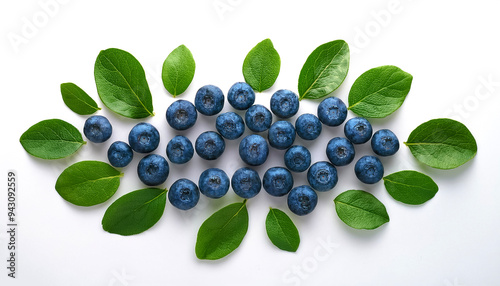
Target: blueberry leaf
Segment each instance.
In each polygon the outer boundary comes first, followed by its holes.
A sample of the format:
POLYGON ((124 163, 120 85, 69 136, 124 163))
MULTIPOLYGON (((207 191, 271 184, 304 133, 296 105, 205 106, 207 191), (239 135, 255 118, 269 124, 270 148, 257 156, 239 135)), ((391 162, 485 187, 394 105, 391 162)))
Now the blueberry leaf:
POLYGON ((95 101, 84 91, 74 83, 63 83, 60 87, 61 93, 63 100, 68 107, 74 112, 80 115, 89 115, 94 113, 100 109, 95 101))
POLYGON ((272 243, 280 249, 291 252, 296 252, 299 246, 300 242, 300 238, 299 233, 296 227, 293 222, 287 214, 280 210, 271 208, 266 218, 266 231, 268 236, 272 243))
POLYGON ((79 130, 69 123, 59 119, 51 119, 47 120, 44 120, 32 126, 26 131, 22 135, 20 138, 20 143, 27 152, 33 156, 44 159, 58 159, 66 157, 76 152, 86 143, 83 139, 79 130))
POLYGON ((111 204, 106 211, 102 220, 102 226, 105 231, 116 234, 128 236, 144 232, 156 224, 163 215, 166 204, 166 189, 148 188, 134 191, 124 195, 111 204))
POLYGON ((423 204, 434 197, 438 190, 438 185, 428 176, 420 172, 409 170, 401 171, 388 175, 383 178, 385 187, 389 194, 396 200, 407 204, 416 205, 423 204))
POLYGON ((164 86, 170 94, 174 97, 184 92, 188 88, 194 77, 196 65, 191 51, 185 45, 181 45, 175 49, 168 55, 163 64, 162 73, 162 79, 164 86))
POLYGON ((261 92, 271 87, 275 83, 280 71, 281 62, 279 54, 275 49, 271 40, 269 39, 265 39, 254 47, 247 55, 244 61, 242 70, 246 82, 256 91, 261 92))
POLYGON ((371 194, 367 192, 359 190, 349 190, 338 195, 334 200, 336 212, 341 220, 349 226, 356 229, 374 229, 386 223, 390 220, 385 207, 378 199, 371 194))

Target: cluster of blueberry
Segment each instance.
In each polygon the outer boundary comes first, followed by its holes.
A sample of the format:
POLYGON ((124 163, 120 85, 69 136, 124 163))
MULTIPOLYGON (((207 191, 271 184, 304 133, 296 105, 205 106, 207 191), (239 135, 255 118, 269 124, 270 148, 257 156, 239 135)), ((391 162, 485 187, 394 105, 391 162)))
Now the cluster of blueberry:
MULTIPOLYGON (((386 156, 396 153, 399 148, 399 141, 393 132, 383 129, 373 133, 371 125, 365 118, 357 117, 348 120, 344 127, 345 137, 337 137, 330 140, 325 151, 330 162, 322 161, 311 164, 311 154, 305 146, 293 145, 296 135, 305 140, 314 140, 321 134, 322 124, 329 126, 340 126, 347 117, 347 107, 340 99, 333 97, 326 98, 318 105, 317 116, 310 114, 303 114, 298 117, 294 125, 284 119, 290 118, 299 111, 299 97, 292 91, 282 89, 277 91, 272 95, 270 103, 271 111, 261 105, 255 104, 255 93, 249 85, 241 81, 232 86, 227 94, 228 101, 233 108, 239 110, 246 110, 245 120, 235 112, 221 113, 216 120, 216 128, 218 132, 207 131, 200 134, 193 145, 187 137, 178 135, 171 139, 167 145, 166 151, 169 161, 179 165, 187 162, 194 156, 194 150, 204 160, 214 160, 220 157, 225 149, 225 139, 231 140, 239 138, 244 133, 245 125, 252 131, 256 133, 268 130, 268 140, 257 134, 249 135, 242 139, 239 145, 239 155, 244 162, 252 167, 262 165, 267 159, 269 152, 269 146, 285 151, 284 160, 286 168, 280 167, 272 167, 265 172, 262 182, 257 171, 247 167, 239 168, 230 179, 223 170, 216 168, 206 169, 200 176, 198 185, 187 179, 179 179, 169 188, 168 199, 175 207, 184 210, 194 207, 198 202, 201 193, 211 198, 219 198, 227 194, 230 184, 236 194, 243 198, 252 198, 258 194, 262 186, 271 196, 284 196, 288 194, 288 205, 291 211, 298 215, 308 214, 315 208, 318 198, 315 190, 321 192, 331 190, 338 182, 336 166, 345 166, 353 161, 355 154, 354 144, 361 144, 371 140, 372 149, 377 155, 386 156), (307 171, 308 185, 294 187, 293 177, 290 171, 301 172, 307 171), (272 112, 281 119, 272 124, 272 112)), ((220 88, 212 85, 205 85, 197 91, 194 104, 185 100, 177 100, 168 107, 166 117, 168 124, 176 130, 186 130, 196 123, 198 112, 207 116, 212 116, 221 112, 224 106, 224 95, 220 88)), ((159 146, 159 134, 156 128, 148 123, 138 123, 129 133, 128 144, 121 141, 114 142, 108 149, 108 160, 114 167, 124 167, 132 161, 133 151, 140 153, 150 153, 159 146)), ((140 180, 145 184, 151 186, 162 184, 168 178, 169 166, 167 161, 162 155, 150 154, 140 160, 137 170, 140 180)), ((378 182, 383 176, 384 169, 379 159, 374 156, 364 156, 358 160, 355 166, 356 175, 363 183, 372 184, 378 182)), ((104 142, 111 136, 112 126, 104 116, 92 116, 85 122, 84 133, 91 142, 104 142)))

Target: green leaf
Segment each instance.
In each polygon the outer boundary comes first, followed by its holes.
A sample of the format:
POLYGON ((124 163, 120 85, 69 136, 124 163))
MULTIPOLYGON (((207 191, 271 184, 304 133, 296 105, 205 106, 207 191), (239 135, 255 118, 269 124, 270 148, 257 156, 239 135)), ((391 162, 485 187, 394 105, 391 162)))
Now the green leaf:
POLYGON ((195 249, 196 255, 199 259, 216 260, 225 257, 237 248, 241 243, 248 229, 248 214, 245 200, 241 203, 234 203, 223 208, 216 212, 206 220, 201 226, 198 232, 195 249))
POLYGON ((195 62, 192 54, 186 46, 181 45, 175 49, 168 55, 163 64, 162 73, 162 79, 164 86, 170 94, 171 94, 175 97, 178 95, 183 93, 188 87, 192 81, 195 73, 195 62))
POLYGON ((452 169, 458 167, 472 159, 477 154, 477 145, 474 137, 464 124, 454 120, 442 118, 444 119, 434 119, 422 124, 412 131, 405 145, 409 147, 414 157, 421 162, 431 167, 439 169, 452 169))
POLYGON ((382 118, 391 114, 399 108, 403 103, 410 89, 413 77, 396 66, 387 65, 374 68, 367 71, 357 78, 350 90, 348 100, 349 105, 348 109, 361 116, 369 118, 382 118))
POLYGON ((266 218, 266 231, 268 236, 272 243, 280 249, 287 251, 294 252, 298 249, 300 242, 300 238, 299 233, 296 227, 293 222, 287 214, 280 210, 271 208, 266 218))
POLYGON ((434 197, 438 190, 438 185, 428 176, 420 172, 409 170, 397 172, 384 177, 384 184, 386 189, 391 196, 398 201, 408 204, 415 205, 423 204, 434 197))
POLYGON ((70 166, 61 173, 56 182, 55 188, 59 195, 69 202, 79 206, 93 206, 105 202, 115 194, 120 184, 120 178, 124 175, 108 164, 100 161, 81 161, 70 166))
POLYGON ((89 115, 94 113, 100 109, 95 101, 84 91, 74 83, 63 83, 60 87, 61 92, 63 100, 68 107, 74 112, 81 115, 89 115))
POLYGON ((338 88, 346 78, 349 67, 350 56, 348 44, 342 40, 336 40, 322 45, 317 48, 310 54, 300 72, 298 87, 299 95, 299 99, 314 99, 321 98, 329 94, 338 88))
POLYGON ((275 83, 280 71, 281 62, 279 54, 275 49, 271 40, 269 39, 265 39, 250 50, 244 61, 242 71, 246 82, 256 91, 261 92, 271 87, 275 83))
POLYGON ((385 207, 378 199, 371 194, 367 192, 359 190, 349 190, 337 196, 334 200, 336 211, 340 219, 350 227, 358 229, 374 229, 386 223, 390 220, 385 207))
POLYGON ((164 213, 166 202, 166 189, 163 190, 155 188, 147 188, 134 191, 124 195, 111 204, 106 211, 102 220, 102 226, 105 231, 121 235, 134 235, 146 231, 158 222, 164 213))
POLYGON ((32 126, 21 135, 20 142, 24 149, 30 154, 36 157, 44 159, 58 159, 66 157, 76 152, 82 145, 86 144, 79 130, 69 123, 58 119, 51 119, 42 121, 32 126))
POLYGON ((114 112, 123 116, 136 119, 143 118, 154 115, 153 110, 152 98, 143 68, 136 58, 129 53, 119 49, 111 48, 100 52, 95 62, 94 73, 98 94, 104 105, 114 112))

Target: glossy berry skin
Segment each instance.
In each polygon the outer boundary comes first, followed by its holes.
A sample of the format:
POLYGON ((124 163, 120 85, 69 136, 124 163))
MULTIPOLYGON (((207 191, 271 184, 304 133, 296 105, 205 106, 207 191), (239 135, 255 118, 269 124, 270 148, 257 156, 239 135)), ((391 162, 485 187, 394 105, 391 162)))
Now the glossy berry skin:
POLYGON ((269 152, 269 148, 266 140, 260 135, 253 134, 247 136, 243 138, 239 145, 239 154, 241 158, 245 163, 249 165, 254 166, 262 165, 267 159, 269 152))
POLYGON ((122 141, 115 141, 115 142, 111 144, 108 150, 107 154, 108 160, 112 166, 117 167, 125 167, 132 161, 133 157, 133 151, 131 147, 126 143, 122 141))
POLYGON ((196 123, 197 117, 197 112, 195 106, 191 102, 184 100, 177 100, 171 104, 168 108, 166 112, 166 118, 169 125, 176 130, 185 130, 191 127, 196 123))
POLYGON ((312 114, 307 113, 299 116, 295 123, 295 128, 297 133, 302 139, 309 140, 313 140, 317 138, 321 133, 322 129, 322 125, 318 118, 312 114))
POLYGON ((280 197, 285 195, 289 193, 293 186, 294 182, 293 177, 290 171, 285 168, 279 167, 272 167, 265 172, 263 179, 263 186, 266 192, 273 196, 280 197))
POLYGON ((273 147, 277 149, 283 150, 288 148, 293 145, 296 137, 296 132, 294 126, 290 122, 286 121, 277 121, 272 124, 268 132, 268 138, 269 144, 273 147))
POLYGON ((368 184, 373 184, 379 182, 383 178, 384 170, 383 166, 381 162, 377 157, 373 156, 363 156, 356 162, 355 167, 355 173, 358 179, 362 182, 368 184))
POLYGON ((160 136, 158 130, 152 125, 148 123, 142 122, 144 123, 139 123, 132 128, 129 134, 128 139, 130 147, 135 151, 139 153, 149 153, 155 150, 159 146, 160 136))
POLYGON ((181 210, 188 210, 196 206, 198 202, 200 197, 200 193, 199 189, 195 183, 187 179, 183 178, 174 182, 168 191, 167 195, 170 202, 173 206, 181 210))
POLYGON ((245 129, 245 124, 241 116, 233 112, 227 112, 221 114, 217 116, 216 123, 216 128, 219 133, 226 139, 233 140, 238 138, 244 133, 245 129))
POLYGON ((307 173, 307 179, 310 186, 317 191, 322 192, 328 191, 334 188, 338 181, 338 177, 336 168, 328 162, 324 161, 320 161, 313 164, 309 169, 307 173))
POLYGON ((306 215, 312 212, 315 208, 317 204, 318 197, 315 191, 310 187, 306 185, 304 185, 293 188, 288 195, 287 203, 290 210, 295 214, 301 216, 306 215))
POLYGON ((160 155, 154 154, 149 154, 140 160, 137 169, 138 175, 141 181, 145 184, 149 186, 154 186, 159 185, 165 182, 169 174, 169 165, 166 159, 160 155))
POLYGON ((249 168, 244 167, 237 170, 233 175, 231 179, 231 186, 235 193, 239 196, 246 199, 252 198, 256 196, 260 192, 262 184, 260 178, 259 174, 254 170, 249 168))
POLYGON ((104 142, 110 138, 112 134, 112 127, 110 123, 106 117, 98 115, 96 115, 88 118, 85 122, 83 129, 85 137, 92 142, 96 143, 100 143, 104 142))
POLYGON ((245 115, 245 121, 247 126, 251 131, 256 132, 262 132, 269 129, 272 123, 272 114, 267 108, 262 105, 252 105, 246 112, 245 115))
POLYGON ((340 166, 344 166, 350 164, 353 160, 355 156, 355 152, 354 145, 347 139, 343 137, 336 137, 331 139, 327 145, 326 154, 329 160, 333 165, 340 166))
POLYGON ((199 112, 204 115, 209 116, 215 115, 219 113, 223 109, 224 105, 224 95, 221 89, 216 86, 212 85, 205 85, 198 90, 195 97, 195 106, 198 111, 199 112))
POLYGON ((188 138, 184 136, 178 135, 171 139, 167 145, 166 149, 166 153, 169 160, 173 163, 178 164, 182 164, 186 163, 191 160, 194 154, 194 150, 193 146, 191 142, 188 138))
POLYGON ((255 100, 255 94, 251 86, 244 82, 237 82, 229 89, 228 94, 228 101, 232 107, 238 110, 246 110, 254 104, 255 100))
POLYGON ((230 183, 229 177, 227 175, 223 170, 216 168, 211 168, 204 171, 200 176, 198 184, 201 193, 210 198, 215 198, 215 199, 223 197, 228 191, 230 183))
POLYGON ((293 116, 298 112, 299 106, 299 99, 297 95, 293 91, 282 89, 275 92, 272 96, 270 102, 271 111, 277 116, 284 119, 289 118, 293 116))
POLYGON ((371 140, 371 146, 373 150, 377 155, 384 156, 389 156, 393 155, 398 151, 400 146, 399 141, 396 135, 391 131, 387 129, 382 129, 375 132, 371 140))
POLYGON ((285 153, 284 157, 284 161, 287 168, 291 171, 298 172, 302 172, 308 169, 311 163, 311 155, 309 151, 306 147, 299 145, 294 145, 288 149, 285 153))
POLYGON ((211 131, 206 131, 199 135, 195 143, 195 149, 197 154, 202 158, 206 160, 214 160, 220 157, 223 153, 225 149, 225 142, 221 135, 215 132, 211 131))
POLYGON ((364 118, 360 117, 355 117, 348 120, 344 126, 344 133, 347 138, 354 144, 361 144, 369 141, 371 137, 373 132, 372 127, 368 120, 364 118))
POLYGON ((347 107, 343 101, 336 97, 328 97, 321 102, 318 106, 317 110, 317 114, 320 121, 324 124, 328 126, 338 126, 342 124, 345 120, 347 116, 347 107))

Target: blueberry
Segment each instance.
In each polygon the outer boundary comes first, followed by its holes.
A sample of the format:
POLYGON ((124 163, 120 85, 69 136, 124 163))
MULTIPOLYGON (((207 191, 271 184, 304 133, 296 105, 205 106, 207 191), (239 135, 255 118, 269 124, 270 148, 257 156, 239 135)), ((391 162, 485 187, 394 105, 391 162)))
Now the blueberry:
POLYGON ((169 174, 169 166, 167 160, 163 157, 159 155, 155 154, 149 154, 140 160, 137 169, 140 180, 145 184, 149 186, 154 186, 159 185, 165 182, 169 174))
POLYGON ((100 143, 104 142, 110 138, 112 134, 112 127, 110 123, 106 117, 98 115, 96 115, 88 118, 85 122, 83 131, 85 136, 92 142, 96 143, 100 143))
POLYGON ((169 160, 173 163, 178 164, 182 164, 186 163, 192 159, 194 153, 194 149, 191 142, 188 138, 184 136, 178 135, 171 139, 167 145, 166 149, 166 153, 169 160))
POLYGON ((197 154, 202 158, 206 160, 214 160, 221 156, 225 149, 225 142, 223 138, 218 133, 211 131, 206 131, 199 135, 195 143, 195 149, 197 154))
POLYGON ((319 119, 322 123, 328 126, 338 126, 342 124, 345 120, 347 116, 347 108, 343 101, 336 97, 329 97, 325 99, 318 105, 317 112, 319 119))
POLYGON ((311 155, 309 151, 306 147, 298 145, 294 145, 288 149, 285 153, 284 158, 285 164, 288 169, 295 172, 302 172, 308 169, 311 163, 311 155))
POLYGON ((159 144, 160 136, 158 130, 152 125, 148 123, 142 122, 144 123, 139 123, 132 128, 129 134, 128 140, 130 145, 133 150, 139 153, 148 153, 153 151, 157 148, 159 144))
POLYGON ((364 118, 360 117, 355 117, 348 120, 344 126, 344 132, 346 137, 354 144, 361 144, 366 142, 371 139, 372 133, 372 127, 368 120, 364 118))
POLYGON ((294 182, 291 172, 284 168, 280 167, 272 167, 265 172, 263 179, 263 186, 267 193, 273 196, 277 196, 278 197, 283 196, 289 193, 293 186, 294 182))
POLYGON ((246 163, 250 165, 255 166, 262 165, 267 159, 269 152, 269 148, 267 143, 265 139, 259 135, 253 134, 247 136, 243 138, 239 145, 239 153, 242 160, 246 163))
POLYGON ((369 184, 373 184, 379 181, 383 178, 384 170, 383 166, 381 162, 377 157, 373 156, 363 156, 356 162, 355 167, 355 173, 359 180, 364 183, 369 184))
POLYGON ((133 152, 130 146, 126 143, 122 141, 117 141, 113 143, 112 143, 109 148, 107 153, 108 159, 108 160, 112 166, 117 167, 124 167, 126 166, 132 161, 133 157, 133 152))
POLYGON ((318 197, 315 191, 310 187, 306 185, 304 185, 293 188, 288 195, 287 201, 289 209, 295 214, 300 216, 309 214, 313 211, 317 204, 318 197))
POLYGON ((211 116, 219 113, 223 109, 224 105, 224 95, 221 89, 213 85, 205 85, 198 90, 195 97, 195 106, 198 111, 199 112, 204 115, 211 116))
POLYGON ((197 117, 197 112, 195 106, 191 102, 184 100, 177 100, 171 104, 168 108, 166 112, 166 118, 169 125, 173 128, 177 130, 185 130, 191 127, 196 123, 197 117))
POLYGON ((256 196, 260 191, 262 184, 259 175, 255 170, 248 168, 244 167, 237 170, 233 175, 231 181, 231 186, 235 193, 239 196, 243 198, 248 199, 256 196))
POLYGON ((309 169, 307 173, 307 179, 311 187, 317 191, 321 192, 328 191, 335 187, 338 181, 337 170, 333 165, 328 162, 324 161, 320 161, 313 164, 309 169))
POLYGON ((272 124, 268 132, 268 136, 269 144, 273 147, 277 149, 283 150, 289 148, 294 143, 296 135, 295 128, 290 122, 286 121, 277 121, 272 124))
POLYGON ((299 99, 297 95, 293 92, 289 90, 282 89, 275 92, 272 96, 270 102, 271 111, 277 116, 281 118, 289 118, 293 116, 298 112, 299 106, 299 99))
POLYGON ((243 120, 241 116, 233 112, 227 112, 221 114, 217 116, 216 123, 216 128, 219 133, 225 138, 231 140, 239 138, 243 134, 245 130, 245 125, 243 120))
POLYGON ((341 137, 336 137, 331 139, 327 145, 326 152, 327 157, 333 165, 340 166, 344 166, 349 164, 353 161, 355 154, 355 150, 353 145, 348 139, 341 137))
POLYGON ((168 198, 171 204, 175 207, 182 210, 187 210, 193 208, 198 203, 200 196, 200 192, 196 184, 190 180, 182 178, 178 180, 173 183, 168 192, 168 198))
POLYGON ((322 130, 322 125, 318 118, 315 115, 306 113, 299 116, 295 122, 295 126, 297 134, 302 138, 306 140, 313 140, 317 138, 320 134, 322 130))
POLYGON ((200 176, 198 185, 200 189, 201 193, 208 197, 213 198, 220 198, 224 196, 228 191, 230 182, 228 177, 226 173, 222 170, 217 168, 211 168, 204 171, 200 176))
POLYGON ((245 110, 254 104, 255 100, 255 94, 251 86, 244 82, 238 82, 231 86, 228 92, 228 101, 232 107, 238 110, 245 110))
POLYGON ((371 140, 371 145, 374 152, 378 155, 383 156, 387 156, 394 155, 399 149, 399 141, 396 135, 391 131, 387 129, 382 129, 375 132, 371 140))
POLYGON ((272 114, 267 108, 262 105, 252 105, 246 112, 245 115, 245 121, 247 126, 251 131, 256 132, 261 132, 269 129, 271 125, 272 121, 272 114))

